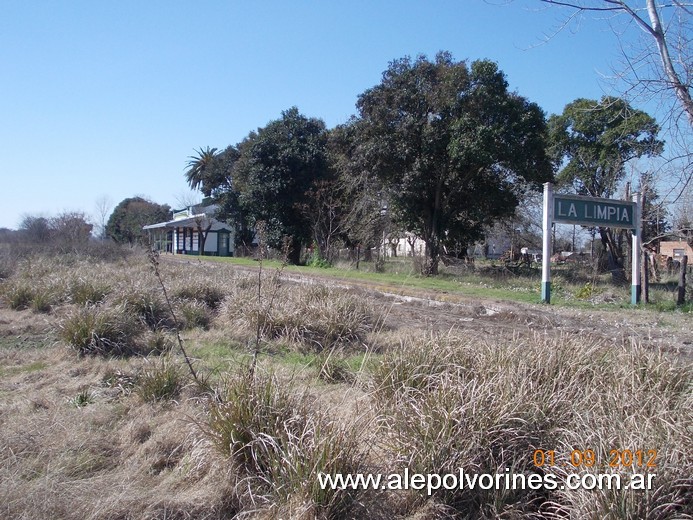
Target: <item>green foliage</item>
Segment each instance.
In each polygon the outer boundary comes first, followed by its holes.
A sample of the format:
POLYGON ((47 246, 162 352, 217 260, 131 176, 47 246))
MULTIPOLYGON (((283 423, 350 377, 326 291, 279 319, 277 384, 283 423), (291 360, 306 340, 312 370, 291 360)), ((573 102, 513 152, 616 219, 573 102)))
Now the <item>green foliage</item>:
POLYGON ((314 245, 313 251, 306 264, 307 266, 315 268, 319 268, 324 269, 332 267, 329 261, 321 255, 318 247, 314 245))
POLYGON ((89 389, 84 389, 76 395, 71 399, 70 398, 69 403, 77 408, 81 408, 94 403, 94 396, 89 389))
MULTIPOLYGON (((200 189, 205 196, 209 197, 217 182, 213 175, 211 179, 209 176, 217 171, 214 167, 217 149, 215 148, 206 147, 206 149, 201 148, 196 151, 197 155, 189 157, 186 173, 186 178, 189 184, 192 189, 200 189)), ((220 178, 219 182, 224 182, 220 178)))
POLYGON ((392 62, 385 72, 381 83, 360 95, 357 104, 360 117, 348 124, 354 127, 351 141, 347 141, 349 155, 356 158, 355 169, 366 168, 383 182, 392 204, 388 209, 403 228, 421 237, 427 243, 428 275, 437 273, 441 241, 445 238, 467 243, 482 237, 484 227, 495 219, 512 214, 523 186, 518 180, 540 183, 552 179, 551 165, 545 152, 546 125, 543 112, 537 105, 509 91, 506 79, 495 63, 488 61, 474 61, 469 68, 465 62, 455 62, 448 53, 439 53, 434 62, 421 55, 416 61, 406 58, 392 62))
POLYGON ((664 143, 656 138, 659 128, 654 119, 642 111, 634 109, 623 99, 605 96, 600 100, 578 99, 567 105, 561 115, 552 115, 549 121, 550 139, 550 154, 557 165, 564 165, 558 175, 558 182, 571 187, 576 193, 598 197, 610 197, 615 194, 618 184, 624 176, 626 163, 635 158, 660 155, 664 143))
POLYGON ((323 121, 303 116, 294 107, 283 112, 281 118, 250 134, 238 145, 230 146, 220 153, 214 148, 201 148, 189 159, 186 174, 189 185, 212 197, 220 204, 220 216, 236 222, 238 228, 237 241, 249 245, 253 238, 250 230, 259 221, 266 222, 265 243, 271 247, 281 250, 284 237, 290 237, 290 261, 295 264, 299 261, 302 246, 309 242, 313 226, 308 208, 313 208, 316 182, 330 177, 326 148, 328 132, 323 121))
POLYGON ((169 205, 160 205, 140 197, 134 197, 125 199, 118 204, 109 218, 106 228, 106 235, 118 243, 133 245, 141 242, 146 239, 146 234, 142 227, 146 225, 169 220, 171 216, 171 211, 169 205))
POLYGON ((592 284, 591 282, 587 282, 575 292, 575 297, 579 299, 588 299, 592 297, 599 292, 592 284))
POLYGON ((328 177, 330 173, 326 154, 327 132, 324 122, 318 119, 305 117, 294 107, 282 113, 281 118, 252 133, 238 146, 239 156, 233 170, 234 187, 237 191, 239 204, 251 222, 266 221, 266 244, 281 250, 284 236, 291 237, 289 261, 296 264, 300 259, 301 246, 310 240, 311 224, 303 209, 308 201, 306 193, 314 186, 314 182, 328 177))

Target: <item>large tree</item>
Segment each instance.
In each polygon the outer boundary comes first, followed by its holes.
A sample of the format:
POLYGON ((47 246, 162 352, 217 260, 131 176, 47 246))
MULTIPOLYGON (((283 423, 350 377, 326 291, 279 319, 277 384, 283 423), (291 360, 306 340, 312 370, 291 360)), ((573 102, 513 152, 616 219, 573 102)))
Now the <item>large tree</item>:
POLYGON ((170 206, 157 204, 142 197, 125 198, 114 209, 106 226, 106 235, 118 243, 125 243, 131 245, 142 242, 145 236, 142 226, 169 220, 171 216, 170 206))
POLYGON ((443 241, 453 240, 458 243, 469 243, 481 237, 485 225, 500 217, 511 215, 518 203, 518 194, 526 184, 517 180, 539 183, 552 179, 552 166, 545 152, 546 125, 544 113, 537 105, 510 91, 504 75, 492 61, 455 62, 449 53, 439 53, 433 62, 422 55, 415 60, 407 58, 394 61, 384 73, 380 84, 364 92, 358 100, 359 117, 350 123, 356 128, 353 152, 363 157, 361 164, 385 184, 390 202, 387 209, 403 228, 421 237, 426 245, 425 274, 436 274, 443 241))
POLYGON ((271 122, 256 132, 252 132, 238 147, 238 157, 232 168, 233 191, 237 194, 238 203, 251 224, 261 221, 265 222, 266 239, 270 247, 281 248, 284 237, 290 237, 289 261, 299 263, 301 247, 311 242, 311 222, 304 209, 309 205, 309 192, 317 188, 316 182, 330 178, 326 149, 327 131, 324 122, 318 119, 305 117, 294 107, 282 113, 281 118, 271 122))
MULTIPOLYGON (((615 194, 625 174, 627 162, 646 156, 654 156, 660 154, 663 148, 663 142, 657 139, 659 128, 655 120, 644 112, 633 108, 623 99, 605 96, 600 100, 579 99, 567 105, 561 115, 553 115, 549 121, 551 139, 550 152, 556 163, 562 165, 557 180, 566 189, 582 195, 610 198, 615 194)), ((614 232, 610 228, 600 227, 599 231, 604 250, 610 254, 610 270, 622 269, 624 255, 616 240, 614 232)))

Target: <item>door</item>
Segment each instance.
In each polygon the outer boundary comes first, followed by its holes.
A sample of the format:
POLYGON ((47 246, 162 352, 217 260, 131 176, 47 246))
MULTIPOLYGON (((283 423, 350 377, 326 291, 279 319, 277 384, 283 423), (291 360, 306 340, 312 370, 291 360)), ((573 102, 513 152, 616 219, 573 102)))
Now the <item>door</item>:
POLYGON ((218 234, 218 248, 217 248, 219 256, 229 256, 229 233, 220 231, 218 234))

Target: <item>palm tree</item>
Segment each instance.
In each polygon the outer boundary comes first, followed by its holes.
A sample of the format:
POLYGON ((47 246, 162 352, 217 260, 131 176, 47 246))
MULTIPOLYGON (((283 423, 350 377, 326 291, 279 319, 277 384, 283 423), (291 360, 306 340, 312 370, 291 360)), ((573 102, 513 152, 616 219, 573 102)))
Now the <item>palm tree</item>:
POLYGON ((213 164, 217 156, 217 148, 206 147, 206 149, 201 148, 195 151, 197 155, 188 157, 187 168, 185 173, 188 183, 192 189, 199 189, 206 196, 210 196, 213 188, 213 183, 210 183, 209 175, 211 172, 213 164))

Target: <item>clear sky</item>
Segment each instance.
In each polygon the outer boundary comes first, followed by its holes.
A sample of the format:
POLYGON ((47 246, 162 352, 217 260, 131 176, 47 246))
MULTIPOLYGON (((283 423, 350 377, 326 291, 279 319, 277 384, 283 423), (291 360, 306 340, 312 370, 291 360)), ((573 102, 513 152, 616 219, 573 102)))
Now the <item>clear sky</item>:
POLYGON ((189 191, 183 176, 187 159, 197 147, 227 147, 295 105, 306 116, 323 118, 329 128, 346 121, 354 112, 358 94, 378 83, 390 60, 423 53, 432 58, 438 50, 449 50, 456 60, 490 58, 505 72, 511 88, 543 107, 547 114, 561 112, 566 104, 579 97, 599 98, 610 90, 603 79, 619 56, 617 41, 608 25, 592 19, 573 24, 542 45, 566 17, 566 11, 543 6, 538 0, 443 0, 185 1, 172 0, 64 1, 3 0, 0 4, 0 180, 2 199, 0 227, 16 228, 24 214, 50 216, 75 209, 95 216, 97 199, 107 196, 113 205, 137 194, 174 207, 189 191))

